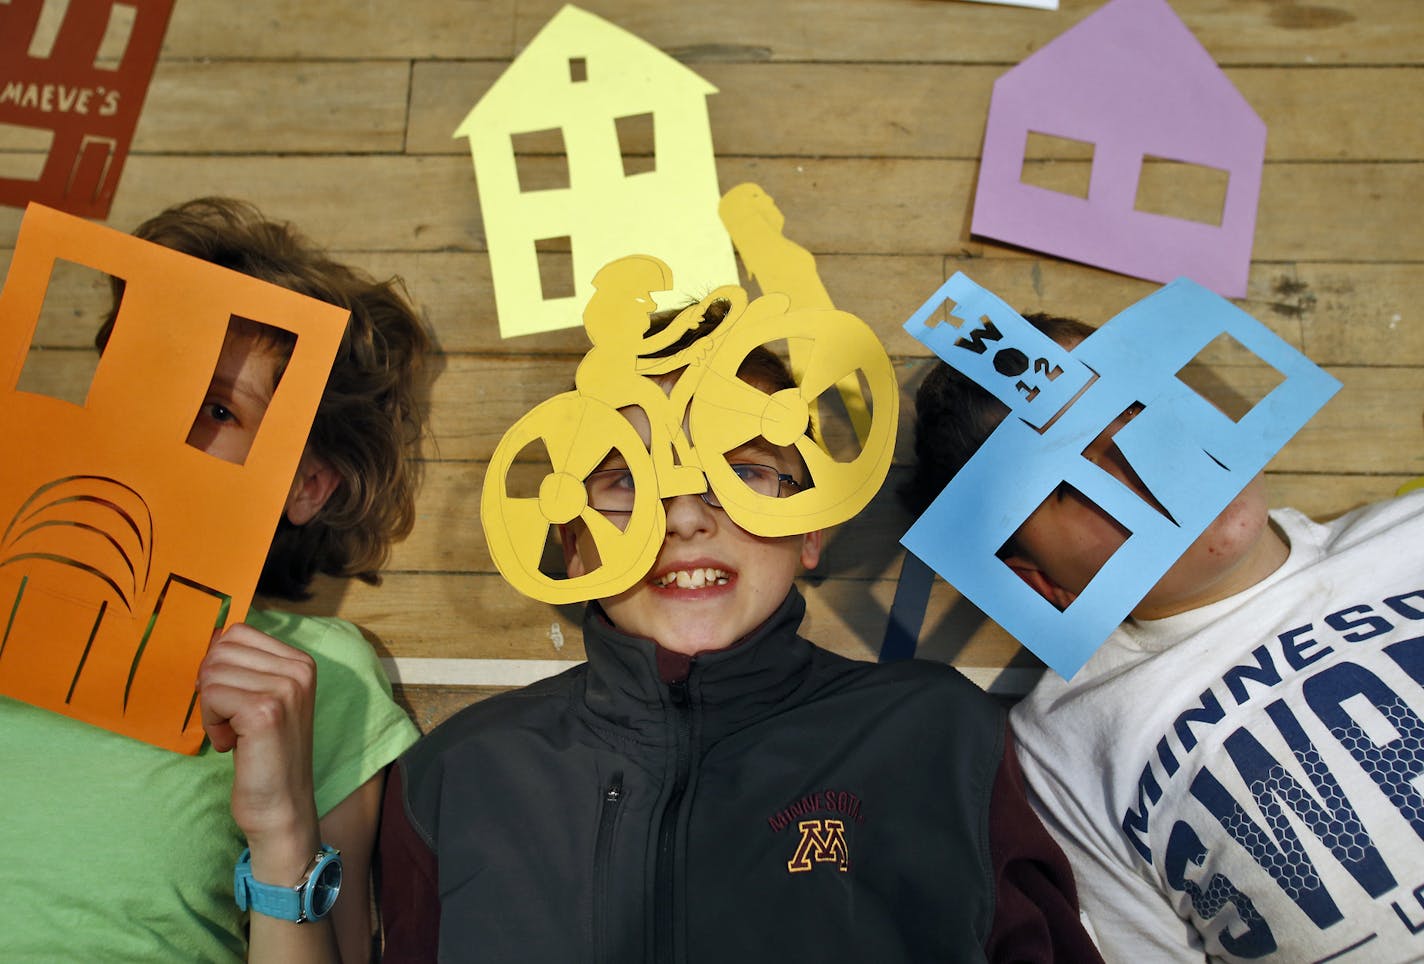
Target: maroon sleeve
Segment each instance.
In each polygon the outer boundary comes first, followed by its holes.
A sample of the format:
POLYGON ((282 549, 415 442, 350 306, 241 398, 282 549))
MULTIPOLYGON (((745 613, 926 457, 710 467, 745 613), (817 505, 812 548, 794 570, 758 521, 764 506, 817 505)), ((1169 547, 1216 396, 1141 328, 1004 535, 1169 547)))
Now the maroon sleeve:
POLYGON ((416 833, 410 823, 404 804, 402 768, 398 764, 390 769, 383 804, 378 846, 379 893, 384 945, 382 960, 390 964, 429 962, 437 959, 440 913, 436 854, 416 833))
POLYGON ((1081 924, 1075 883, 1067 859, 1029 804, 1011 733, 1006 732, 1003 758, 993 787, 990 814, 990 846, 996 889, 993 927, 985 948, 990 962, 1101 962, 1101 955, 1081 924))

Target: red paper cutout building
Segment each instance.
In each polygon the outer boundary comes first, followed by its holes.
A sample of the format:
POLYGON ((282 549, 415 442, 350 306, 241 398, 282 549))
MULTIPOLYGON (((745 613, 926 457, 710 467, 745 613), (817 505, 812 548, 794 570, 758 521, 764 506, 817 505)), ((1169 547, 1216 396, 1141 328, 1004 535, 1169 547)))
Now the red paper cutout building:
POLYGON ((5 125, 53 132, 47 158, 37 179, 0 176, 0 203, 21 207, 33 200, 83 217, 106 218, 130 145, 173 6, 173 0, 69 0, 58 25, 46 22, 45 0, 8 0, 0 4, 0 133, 5 125))

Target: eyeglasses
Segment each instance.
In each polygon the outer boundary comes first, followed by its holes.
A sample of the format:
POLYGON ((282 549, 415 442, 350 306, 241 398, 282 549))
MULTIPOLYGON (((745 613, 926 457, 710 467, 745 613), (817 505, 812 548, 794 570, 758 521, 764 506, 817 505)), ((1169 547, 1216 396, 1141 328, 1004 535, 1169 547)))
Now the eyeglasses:
MULTIPOLYGON (((633 510, 636 496, 633 476, 627 468, 613 468, 595 471, 589 474, 584 481, 589 506, 600 513, 629 513, 633 510)), ((777 499, 793 493, 785 491, 788 486, 793 491, 803 487, 793 476, 780 472, 774 467, 752 463, 734 463, 729 466, 737 476, 751 491, 777 499)), ((714 508, 721 508, 721 502, 710 487, 699 495, 705 503, 714 508)))

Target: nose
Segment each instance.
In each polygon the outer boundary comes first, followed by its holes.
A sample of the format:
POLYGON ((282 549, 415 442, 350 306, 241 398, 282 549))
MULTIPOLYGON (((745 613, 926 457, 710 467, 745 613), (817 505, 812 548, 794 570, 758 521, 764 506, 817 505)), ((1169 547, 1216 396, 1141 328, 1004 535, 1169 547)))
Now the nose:
POLYGON ((709 506, 700 494, 685 494, 664 499, 667 532, 669 536, 675 535, 681 538, 688 538, 700 534, 709 534, 716 530, 718 510, 709 506))

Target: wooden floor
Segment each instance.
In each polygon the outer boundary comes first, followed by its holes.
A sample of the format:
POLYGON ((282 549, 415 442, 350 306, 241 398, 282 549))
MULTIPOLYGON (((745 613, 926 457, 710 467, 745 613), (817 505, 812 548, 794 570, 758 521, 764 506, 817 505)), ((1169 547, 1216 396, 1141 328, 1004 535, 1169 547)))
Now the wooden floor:
MULTIPOLYGON (((361 624, 392 663, 422 726, 460 704, 559 665, 582 657, 578 611, 525 601, 495 574, 478 525, 478 495, 491 449, 516 416, 567 385, 584 344, 581 330, 502 341, 498 334, 480 211, 467 144, 450 133, 560 3, 555 0, 405 0, 401 3, 184 0, 177 5, 109 223, 126 230, 165 205, 206 193, 245 196, 371 272, 403 275, 436 331, 444 352, 432 404, 433 433, 417 532, 397 550, 382 588, 326 583, 307 609, 341 614, 361 624)), ((674 55, 719 88, 709 104, 721 186, 758 181, 786 212, 788 234, 812 250, 833 299, 879 331, 896 360, 907 408, 892 480, 862 518, 834 533, 822 569, 807 581, 809 636, 838 651, 872 659, 879 650, 901 560, 895 538, 910 522, 889 491, 905 470, 909 402, 928 359, 898 326, 949 274, 961 269, 1023 310, 1049 309, 1099 323, 1150 292, 1154 285, 974 238, 967 230, 991 84, 999 75, 1099 6, 1098 0, 1063 0, 1057 13, 947 0, 726 0, 675 4, 652 0, 591 0, 586 6, 674 55)), ((1424 6, 1417 0, 1174 0, 1174 8, 1265 121, 1270 131, 1248 294, 1239 304, 1340 378, 1345 388, 1275 461, 1268 477, 1274 499, 1322 516, 1386 496, 1424 470, 1424 124, 1424 6)), ((1022 692, 1037 663, 940 582, 934 592, 920 654, 956 663, 1003 693, 1022 692)), ((80 363, 102 295, 93 282, 65 289, 75 309, 42 346, 60 368, 80 363)), ((0 207, 0 270, 8 264, 21 212, 0 207)), ((1082 158, 1036 158, 1048 179, 1082 174, 1082 158)), ((24 151, 0 141, 0 164, 24 151)))

